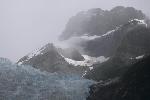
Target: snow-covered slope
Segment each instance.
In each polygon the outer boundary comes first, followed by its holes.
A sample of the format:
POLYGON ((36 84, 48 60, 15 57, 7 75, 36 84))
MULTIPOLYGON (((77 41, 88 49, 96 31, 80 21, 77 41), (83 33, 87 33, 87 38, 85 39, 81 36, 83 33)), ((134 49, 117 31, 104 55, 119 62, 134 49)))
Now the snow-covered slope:
POLYGON ((40 48, 36 49, 19 60, 18 63, 19 65, 24 64, 24 63, 29 61, 36 57, 41 56, 43 55, 44 57, 44 54, 51 52, 52 52, 57 54, 52 56, 54 56, 54 58, 62 57, 59 55, 63 55, 65 57, 79 61, 77 60, 84 60, 84 57, 74 48, 65 48, 63 49, 57 46, 57 48, 54 44, 50 43, 49 43, 40 48))
POLYGON ((20 65, 28 61, 34 57, 39 56, 37 55, 42 55, 47 52, 53 49, 55 49, 53 45, 54 44, 49 43, 44 46, 40 48, 34 50, 19 60, 18 63, 20 65))
POLYGON ((23 61, 18 62, 18 66, 19 65, 23 64, 23 62, 27 61, 34 57, 35 56, 42 55, 44 53, 40 52, 45 49, 43 48, 41 49, 37 49, 33 51, 26 56, 27 58, 23 61))

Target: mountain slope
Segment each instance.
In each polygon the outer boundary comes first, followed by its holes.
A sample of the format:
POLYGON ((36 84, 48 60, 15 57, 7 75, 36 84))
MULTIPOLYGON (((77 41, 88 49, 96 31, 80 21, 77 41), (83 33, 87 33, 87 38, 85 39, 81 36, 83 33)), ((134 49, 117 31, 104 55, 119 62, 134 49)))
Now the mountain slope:
MULTIPOLYGON (((120 30, 116 31, 111 35, 105 38, 101 39, 100 40, 99 38, 100 42, 95 42, 96 45, 93 45, 96 47, 98 53, 104 54, 104 56, 106 52, 107 54, 112 53, 108 56, 111 56, 109 60, 108 61, 101 64, 95 65, 95 68, 87 73, 85 76, 86 78, 93 79, 98 81, 101 80, 105 80, 111 78, 119 77, 121 75, 129 68, 125 67, 133 63, 137 60, 139 60, 135 58, 141 56, 145 56, 149 54, 150 54, 150 43, 149 45, 150 39, 150 28, 148 28, 146 24, 139 24, 137 20, 132 20, 134 21, 131 21, 121 27, 120 30), (103 49, 103 53, 102 51, 103 49)), ((91 51, 95 53, 94 49, 91 51)))
MULTIPOLYGON (((67 73, 74 74, 82 74, 86 68, 87 67, 76 67, 68 63, 65 59, 63 55, 61 55, 60 51, 59 53, 60 49, 59 50, 52 44, 48 44, 44 46, 40 49, 35 50, 35 52, 33 52, 27 55, 20 59, 17 63, 19 64, 26 65, 30 65, 36 68, 44 71, 53 72, 67 73)), ((80 56, 82 57, 81 54, 80 56)))
POLYGON ((92 86, 90 91, 91 95, 86 99, 89 100, 149 100, 150 98, 150 85, 149 87, 150 81, 150 56, 149 56, 130 66, 129 70, 127 70, 123 76, 118 80, 113 81, 113 80, 105 82, 101 82, 92 86))
MULTIPOLYGON (((82 46, 84 49, 86 53, 87 51, 88 55, 95 56, 102 56, 109 57, 113 55, 116 51, 117 49, 120 45, 120 43, 122 40, 126 35, 127 34, 131 34, 128 32, 131 32, 133 30, 137 30, 139 27, 139 31, 140 29, 141 31, 145 29, 146 27, 147 29, 147 24, 143 21, 145 20, 139 20, 136 19, 129 21, 118 27, 112 30, 107 32, 107 33, 103 35, 98 38, 88 41, 82 46), (142 28, 144 29, 141 29, 142 28)), ((143 38, 145 35, 146 34, 143 34, 143 38)), ((140 34, 142 34, 141 32, 140 34)), ((135 33, 134 35, 136 35, 135 33)))
POLYGON ((90 35, 88 36, 98 35, 102 35, 111 30, 123 24, 132 19, 144 19, 145 15, 139 10, 137 10, 131 7, 126 7, 118 6, 109 11, 100 9, 101 8, 90 9, 90 10, 78 13, 77 15, 72 17, 67 24, 65 29, 60 37, 60 40, 65 40, 71 38, 69 37, 77 36, 81 36, 85 34, 90 35))

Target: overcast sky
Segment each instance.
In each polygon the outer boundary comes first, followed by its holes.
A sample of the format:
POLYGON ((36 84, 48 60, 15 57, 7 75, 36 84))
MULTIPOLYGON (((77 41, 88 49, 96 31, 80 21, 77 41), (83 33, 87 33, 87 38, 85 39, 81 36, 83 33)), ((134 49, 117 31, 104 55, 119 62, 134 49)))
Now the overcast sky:
POLYGON ((62 32, 65 27, 65 25, 71 16, 75 15, 77 12, 90 9, 90 8, 94 8, 111 9, 111 8, 119 5, 128 6, 132 6, 138 9, 142 10, 148 15, 150 15, 150 0, 0 0, 0 57, 5 57, 10 59, 14 61, 25 55, 36 48, 40 47, 48 42, 52 42, 55 41, 57 36, 62 32))

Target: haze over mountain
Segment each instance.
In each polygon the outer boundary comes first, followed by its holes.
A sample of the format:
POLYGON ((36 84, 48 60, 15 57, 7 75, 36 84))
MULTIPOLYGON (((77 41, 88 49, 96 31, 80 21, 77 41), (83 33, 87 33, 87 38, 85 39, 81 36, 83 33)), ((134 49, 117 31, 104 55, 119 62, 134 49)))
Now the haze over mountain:
POLYGON ((48 43, 44 45, 40 48, 38 48, 23 56, 14 64, 6 58, 0 58, 0 99, 5 100, 13 99, 18 100, 22 99, 35 100, 51 99, 56 100, 100 100, 98 99, 107 100, 141 100, 149 98, 149 90, 150 92, 149 79, 150 73, 148 72, 149 68, 150 42, 150 21, 144 13, 140 10, 130 7, 117 6, 109 10, 104 10, 100 8, 93 8, 86 11, 82 11, 70 18, 64 30, 59 37, 61 45, 58 44, 48 43), (67 44, 68 46, 64 48, 62 45, 67 44))
POLYGON ((71 17, 67 24, 65 29, 59 37, 62 42, 67 42, 72 39, 77 43, 70 43, 71 47, 69 49, 65 49, 60 47, 56 47, 52 44, 48 44, 44 46, 40 49, 32 52, 20 59, 17 63, 25 65, 30 65, 41 70, 52 72, 60 72, 67 73, 69 72, 82 75, 84 77, 98 81, 100 80, 118 77, 129 68, 121 66, 126 66, 131 64, 135 62, 136 57, 142 56, 143 57, 149 54, 150 48, 149 42, 150 38, 149 32, 150 32, 149 24, 149 20, 146 18, 145 14, 140 11, 132 7, 118 6, 108 11, 109 10, 96 9, 94 8, 87 11, 80 12, 75 16, 71 17))
POLYGON ((104 0, 67 0, 63 1, 55 0, 57 1, 47 0, 1 0, 0 5, 0 49, 0 100, 76 100, 149 100, 150 96, 150 71, 149 73, 150 65, 150 32, 149 5, 150 1, 146 0, 141 1, 137 0, 104 0), (12 63, 9 59, 15 60, 19 59, 12 63))
POLYGON ((25 55, 26 53, 31 51, 44 45, 49 42, 55 41, 58 35, 62 34, 61 33, 64 29, 67 22, 70 17, 81 11, 85 11, 92 8, 100 8, 105 10, 109 10, 114 7, 119 5, 128 6, 134 7, 141 10, 148 15, 150 15, 149 8, 150 1, 148 0, 81 0, 54 0, 56 1, 48 0, 12 0, 0 0, 0 14, 1 12, 0 21, 0 37, 0 46, 1 50, 0 55, 4 57, 10 58, 11 60, 16 61, 21 57, 25 55))

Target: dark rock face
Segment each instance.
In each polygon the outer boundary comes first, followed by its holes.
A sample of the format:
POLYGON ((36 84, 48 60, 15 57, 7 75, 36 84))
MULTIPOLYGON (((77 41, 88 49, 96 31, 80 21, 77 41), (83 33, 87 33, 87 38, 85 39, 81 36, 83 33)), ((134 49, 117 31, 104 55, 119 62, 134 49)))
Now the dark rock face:
MULTIPOLYGON (((99 42, 95 42, 97 48, 95 49, 99 48, 97 49, 105 51, 101 54, 111 54, 109 56, 111 57, 108 61, 103 63, 99 65, 95 65, 94 69, 88 72, 85 76, 87 78, 97 80, 97 81, 102 80, 106 80, 110 78, 113 78, 121 76, 128 68, 127 66, 135 62, 136 60, 137 59, 132 59, 130 58, 135 58, 138 56, 142 55, 146 55, 150 53, 150 43, 149 45, 150 39, 150 29, 144 26, 139 25, 135 25, 131 27, 131 25, 127 24, 126 24, 118 31, 114 32, 111 36, 107 37, 106 37, 105 41, 103 38, 102 41, 100 43, 99 42), (99 45, 99 47, 97 46, 99 45)), ((88 47, 90 45, 89 43, 88 47)), ((99 51, 101 52, 103 51, 99 51)), ((108 55, 104 55, 106 56, 108 55)))
POLYGON ((127 65, 129 65, 133 62, 130 60, 128 60, 128 63, 126 59, 126 63, 122 58, 118 57, 114 57, 112 58, 106 62, 105 62, 101 64, 95 65, 94 69, 90 71, 88 71, 86 75, 83 77, 97 81, 111 79, 118 77, 119 77, 128 69, 127 65))
POLYGON ((29 56, 30 54, 22 58, 18 61, 18 65, 20 63, 24 65, 30 65, 36 68, 44 71, 53 72, 67 73, 72 74, 77 74, 81 75, 84 72, 85 68, 83 67, 76 67, 72 65, 71 65, 67 62, 66 62, 64 58, 60 53, 58 49, 52 44, 48 44, 46 45, 42 48, 38 51, 40 51, 39 54, 32 54, 33 56, 29 58, 29 56))
POLYGON ((64 31, 60 37, 61 40, 65 40, 75 36, 78 37, 82 36, 86 34, 88 36, 102 36, 101 38, 97 38, 92 40, 86 41, 82 41, 79 43, 77 43, 79 47, 81 47, 85 52, 88 55, 96 57, 101 56, 109 57, 113 55, 115 55, 114 54, 120 45, 120 43, 126 34, 127 34, 132 30, 139 26, 142 26, 142 24, 139 25, 139 24, 138 20, 142 20, 145 19, 145 15, 139 10, 137 10, 131 7, 126 7, 118 6, 109 11, 106 11, 99 8, 91 9, 85 12, 81 12, 79 13, 75 16, 70 19, 64 31), (112 33, 108 35, 104 35, 109 32, 111 32, 112 33), (139 19, 137 20, 132 20, 134 19, 139 19))
POLYGON ((101 82, 92 86, 91 87, 90 96, 86 99, 89 100, 149 100, 150 98, 150 64, 150 56, 149 56, 134 64, 130 66, 130 67, 120 79, 115 81, 109 81, 101 82))
POLYGON ((94 35, 100 35, 104 34, 108 31, 113 29, 120 25, 121 25, 132 19, 143 19, 145 16, 142 12, 131 7, 124 7, 118 6, 120 7, 116 7, 109 11, 106 11, 99 8, 93 9, 83 12, 78 13, 78 14, 70 19, 66 26, 65 30, 64 30, 62 35, 60 36, 60 40, 65 40, 73 36, 80 36, 84 34, 87 34, 91 36, 94 35))
POLYGON ((128 32, 121 42, 121 43, 117 50, 117 55, 121 55, 122 57, 122 54, 127 55, 130 57, 134 57, 136 56, 150 53, 150 43, 149 45, 150 39, 150 28, 142 27, 143 26, 139 26, 134 29, 128 32))
MULTIPOLYGON (((131 21, 133 22, 127 22, 123 25, 118 28, 113 30, 109 35, 103 36, 100 38, 95 39, 87 42, 83 45, 85 51, 88 52, 89 55, 94 56, 104 56, 109 57, 113 55, 121 44, 122 40, 125 42, 128 42, 128 40, 123 39, 128 36, 125 36, 131 34, 133 35, 131 38, 134 38, 134 36, 135 35, 137 38, 136 40, 134 39, 135 40, 130 39, 135 42, 138 41, 140 41, 141 39, 137 37, 139 37, 141 36, 136 36, 138 34, 142 36, 143 37, 148 36, 149 38, 149 31, 146 27, 146 25, 139 24, 139 22, 135 20, 131 21), (138 31, 140 31, 140 33, 135 33, 138 31), (143 34, 142 32, 143 30, 143 34)), ((140 45, 138 43, 140 42, 137 42, 137 45, 134 46, 140 45)), ((145 39, 142 38, 144 42, 145 41, 146 43, 145 39)), ((147 46, 145 45, 144 45, 145 47, 147 46)), ((132 44, 131 45, 132 47, 132 44)))

